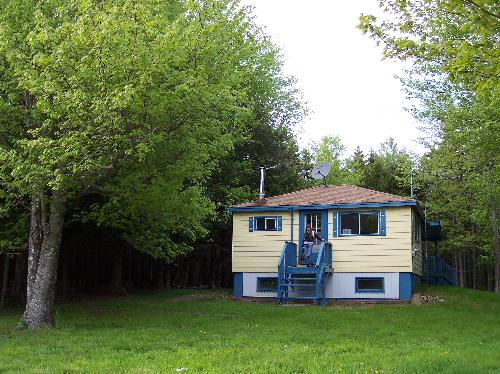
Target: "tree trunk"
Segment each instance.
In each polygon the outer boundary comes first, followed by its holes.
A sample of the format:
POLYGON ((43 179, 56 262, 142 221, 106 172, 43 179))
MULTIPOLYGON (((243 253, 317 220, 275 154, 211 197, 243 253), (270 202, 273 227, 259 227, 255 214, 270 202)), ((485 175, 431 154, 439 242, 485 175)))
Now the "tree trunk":
POLYGON ((461 253, 458 253, 458 258, 459 278, 459 285, 461 288, 465 288, 466 286, 466 281, 464 265, 463 253, 459 252, 461 253))
POLYGON ((28 262, 27 277, 26 306, 30 303, 32 296, 38 265, 43 238, 42 215, 41 198, 42 192, 32 198, 30 220, 30 231, 28 241, 28 262))
POLYGON ((62 298, 66 298, 68 291, 68 261, 67 259, 63 257, 61 261, 62 273, 61 288, 61 294, 62 298))
POLYGON ((218 259, 218 252, 215 248, 213 251, 213 255, 211 258, 210 266, 209 270, 208 287, 208 288, 212 289, 216 287, 216 270, 218 259))
POLYGON ((111 284, 109 290, 112 294, 119 295, 127 295, 127 292, 123 285, 123 276, 122 278, 123 270, 123 255, 121 250, 117 250, 113 255, 112 264, 112 277, 111 284))
POLYGON ((171 279, 171 264, 169 263, 165 265, 165 271, 164 275, 165 281, 164 281, 166 290, 167 289, 171 289, 172 288, 171 279))
POLYGON ((196 257, 193 261, 195 261, 193 265, 192 272, 191 283, 192 281, 192 286, 197 287, 201 286, 200 285, 200 280, 201 266, 200 257, 198 253, 196 257))
POLYGON ((23 253, 16 256, 15 269, 15 286, 14 293, 17 301, 21 303, 25 302, 24 283, 24 279, 26 279, 26 257, 24 253, 23 253))
POLYGON ((478 275, 477 256, 477 251, 475 247, 471 250, 471 260, 472 271, 473 289, 478 289, 478 275))
POLYGON ((490 203, 491 207, 490 211, 491 217, 492 228, 495 242, 495 278, 494 291, 498 294, 500 294, 500 232, 498 224, 498 216, 496 199, 494 195, 492 195, 490 203))
POLYGON ((9 254, 5 254, 4 257, 3 275, 2 278, 2 286, 0 294, 0 310, 4 307, 7 294, 9 277, 9 272, 10 258, 9 254))
POLYGON ((165 287, 165 279, 164 275, 165 269, 165 263, 161 260, 156 260, 156 284, 156 288, 160 289, 164 289, 165 287))
MULTIPOLYGON (((53 308, 55 290, 57 275, 58 259, 64 222, 65 204, 65 199, 64 192, 59 190, 53 190, 50 202, 50 217, 43 233, 43 239, 39 252, 39 256, 33 256, 36 252, 31 252, 32 248, 30 248, 30 261, 31 269, 29 268, 28 280, 30 287, 25 311, 23 317, 25 323, 28 328, 34 328, 43 326, 50 327, 54 327, 53 308)), ((43 200, 41 204, 36 203, 32 204, 32 216, 36 222, 31 224, 31 228, 35 230, 39 230, 38 219, 38 214, 33 215, 40 209, 42 217, 42 226, 44 221, 43 214, 43 200)), ((38 232, 30 232, 30 241, 38 236, 38 232)))
POLYGON ((181 288, 183 289, 187 288, 188 284, 191 266, 191 262, 190 262, 188 257, 186 257, 183 262, 183 269, 181 281, 181 288))

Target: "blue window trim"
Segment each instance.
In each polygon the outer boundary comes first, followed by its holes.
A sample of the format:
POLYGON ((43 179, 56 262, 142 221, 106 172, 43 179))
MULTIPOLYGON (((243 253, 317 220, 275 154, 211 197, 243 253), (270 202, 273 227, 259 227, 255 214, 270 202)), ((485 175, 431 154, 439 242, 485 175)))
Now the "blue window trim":
POLYGON ((345 210, 334 212, 334 220, 333 227, 334 237, 342 237, 365 236, 386 236, 386 219, 385 210, 381 209, 382 210, 345 210), (341 214, 351 214, 353 213, 361 214, 366 213, 378 213, 378 233, 370 234, 342 234, 341 229, 341 214))
POLYGON ((277 287, 275 288, 263 288, 261 285, 262 280, 276 280, 276 284, 278 287, 278 278, 276 277, 271 277, 273 276, 269 277, 257 277, 257 287, 256 291, 259 292, 277 292, 277 287))
MULTIPOLYGON (((301 210, 299 216, 299 243, 303 243, 303 239, 305 228, 305 215, 307 214, 316 213, 319 211, 317 210, 301 210)), ((325 242, 328 241, 328 210, 325 210, 321 212, 322 216, 322 237, 325 242)))
POLYGON ((256 216, 252 217, 249 217, 249 232, 260 231, 266 232, 267 231, 282 231, 282 216, 256 216), (272 229, 267 229, 261 230, 257 229, 256 219, 260 219, 258 218, 262 218, 266 219, 270 218, 272 219, 276 219, 276 228, 271 230, 272 229))
POLYGON ((355 293, 385 293, 385 284, 384 277, 356 277, 355 280, 355 293), (383 281, 382 282, 382 288, 380 289, 359 289, 358 284, 359 280, 374 280, 374 279, 383 281))

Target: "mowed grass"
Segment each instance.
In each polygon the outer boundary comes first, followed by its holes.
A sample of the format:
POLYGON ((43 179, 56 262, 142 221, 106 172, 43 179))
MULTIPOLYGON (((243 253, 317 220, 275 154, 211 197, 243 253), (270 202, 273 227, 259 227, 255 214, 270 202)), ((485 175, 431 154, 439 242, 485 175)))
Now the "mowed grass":
POLYGON ((58 325, 56 330, 20 331, 14 329, 21 310, 12 310, 0 313, 0 372, 47 373, 177 373, 176 369, 186 368, 186 373, 378 373, 500 373, 500 297, 491 293, 453 288, 436 288, 423 290, 429 294, 438 295, 446 299, 444 303, 417 305, 404 304, 390 305, 282 306, 271 303, 236 302, 220 291, 180 290, 160 292, 144 295, 57 305, 56 317, 58 325))

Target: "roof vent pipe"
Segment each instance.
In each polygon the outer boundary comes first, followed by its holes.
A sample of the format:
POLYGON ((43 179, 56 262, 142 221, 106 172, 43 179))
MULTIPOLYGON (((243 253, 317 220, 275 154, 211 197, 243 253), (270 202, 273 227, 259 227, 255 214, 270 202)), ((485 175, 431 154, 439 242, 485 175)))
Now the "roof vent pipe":
POLYGON ((265 200, 264 199, 264 184, 265 170, 265 166, 260 166, 260 180, 259 197, 259 201, 265 200))

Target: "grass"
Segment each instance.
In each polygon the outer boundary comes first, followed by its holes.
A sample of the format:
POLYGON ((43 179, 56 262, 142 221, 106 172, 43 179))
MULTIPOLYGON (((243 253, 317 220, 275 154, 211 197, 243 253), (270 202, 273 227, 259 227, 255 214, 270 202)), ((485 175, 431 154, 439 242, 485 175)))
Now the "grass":
POLYGON ((400 304, 396 305, 312 306, 282 306, 269 303, 234 302, 220 291, 181 290, 160 292, 144 295, 57 305, 56 316, 57 330, 19 331, 14 329, 21 310, 12 310, 0 313, 0 373, 20 372, 27 373, 176 373, 176 369, 187 368, 187 373, 391 373, 500 373, 500 296, 485 292, 435 287, 423 291, 444 298, 447 302, 421 305, 400 304))

